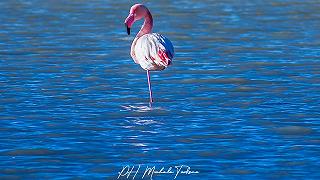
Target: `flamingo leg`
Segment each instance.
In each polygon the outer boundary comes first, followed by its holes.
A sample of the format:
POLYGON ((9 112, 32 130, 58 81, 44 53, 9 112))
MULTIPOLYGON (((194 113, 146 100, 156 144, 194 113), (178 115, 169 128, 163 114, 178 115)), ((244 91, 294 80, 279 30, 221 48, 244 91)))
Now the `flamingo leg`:
POLYGON ((147 76, 149 89, 150 99, 150 103, 154 102, 153 101, 152 94, 151 84, 150 77, 150 73, 148 69, 147 71, 147 76))

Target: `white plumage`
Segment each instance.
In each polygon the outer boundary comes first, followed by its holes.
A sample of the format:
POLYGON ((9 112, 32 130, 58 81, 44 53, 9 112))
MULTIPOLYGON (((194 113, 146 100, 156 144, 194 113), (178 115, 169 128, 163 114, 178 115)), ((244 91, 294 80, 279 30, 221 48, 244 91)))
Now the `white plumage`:
POLYGON ((172 63, 172 59, 174 54, 174 49, 172 44, 170 40, 164 36, 161 35, 157 33, 149 33, 151 34, 146 34, 137 39, 136 43, 134 47, 135 57, 138 62, 137 62, 143 69, 148 70, 163 70, 172 63))

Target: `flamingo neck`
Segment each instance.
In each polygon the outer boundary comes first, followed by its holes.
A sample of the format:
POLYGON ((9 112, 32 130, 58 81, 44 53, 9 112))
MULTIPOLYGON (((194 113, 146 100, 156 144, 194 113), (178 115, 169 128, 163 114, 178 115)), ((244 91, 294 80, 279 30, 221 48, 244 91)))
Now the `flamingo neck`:
POLYGON ((145 34, 151 33, 153 25, 153 19, 151 14, 149 10, 147 10, 147 12, 144 18, 144 23, 141 28, 137 35, 136 34, 136 38, 138 38, 144 35, 145 34))
POLYGON ((144 18, 145 20, 144 19, 144 24, 142 26, 140 30, 133 41, 131 47, 131 56, 135 62, 135 63, 139 64, 139 62, 136 57, 135 54, 135 50, 134 50, 137 40, 142 36, 146 34, 151 33, 153 25, 153 19, 151 14, 149 10, 148 9, 147 13, 144 18))

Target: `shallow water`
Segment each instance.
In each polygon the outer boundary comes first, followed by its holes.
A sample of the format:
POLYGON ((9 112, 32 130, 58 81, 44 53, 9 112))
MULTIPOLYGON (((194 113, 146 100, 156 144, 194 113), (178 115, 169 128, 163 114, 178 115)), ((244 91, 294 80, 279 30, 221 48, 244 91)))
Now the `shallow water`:
MULTIPOLYGON (((154 16, 155 24, 154 31, 166 35, 174 44, 176 53, 173 65, 164 71, 151 73, 155 100, 153 107, 149 107, 146 73, 128 56, 132 37, 127 37, 123 22, 132 3, 121 1, 112 2, 99 0, 82 1, 42 1, 38 0, 18 1, 0 1, 0 175, 0 179, 66 179, 70 178, 91 179, 115 179, 125 165, 141 167, 135 179, 141 179, 146 166, 158 168, 185 165, 200 173, 191 175, 179 174, 178 179, 232 179, 236 178, 281 179, 319 179, 320 81, 320 1, 259 1, 166 1, 146 3, 154 16)), ((155 174, 153 179, 174 179, 173 174, 155 174)), ((133 28, 133 34, 138 31, 138 25, 133 28)), ((134 178, 132 173, 128 179, 134 178)))

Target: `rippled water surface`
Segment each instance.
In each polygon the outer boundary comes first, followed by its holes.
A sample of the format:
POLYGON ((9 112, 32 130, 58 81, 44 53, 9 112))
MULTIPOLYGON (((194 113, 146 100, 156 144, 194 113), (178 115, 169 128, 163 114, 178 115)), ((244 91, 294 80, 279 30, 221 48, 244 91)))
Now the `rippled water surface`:
MULTIPOLYGON (((116 179, 124 166, 135 166, 134 172, 138 172, 135 179, 141 179, 146 166, 166 169, 179 165, 189 166, 199 174, 180 174, 176 179, 320 179, 320 135, 320 1, 277 0, 229 1, 225 0, 207 1, 155 1, 146 3, 153 14, 155 23, 154 31, 166 35, 174 44, 176 53, 173 65, 164 71, 151 73, 155 100, 153 106, 149 108, 146 72, 133 62, 129 54, 132 36, 127 36, 123 23, 133 2, 96 0, 70 0, 66 1, 58 0, 2 0, 0 4, 0 179, 116 179)), ((174 179, 173 174, 154 174, 153 179, 174 179)), ((134 35, 139 29, 140 22, 132 30, 134 35)))

